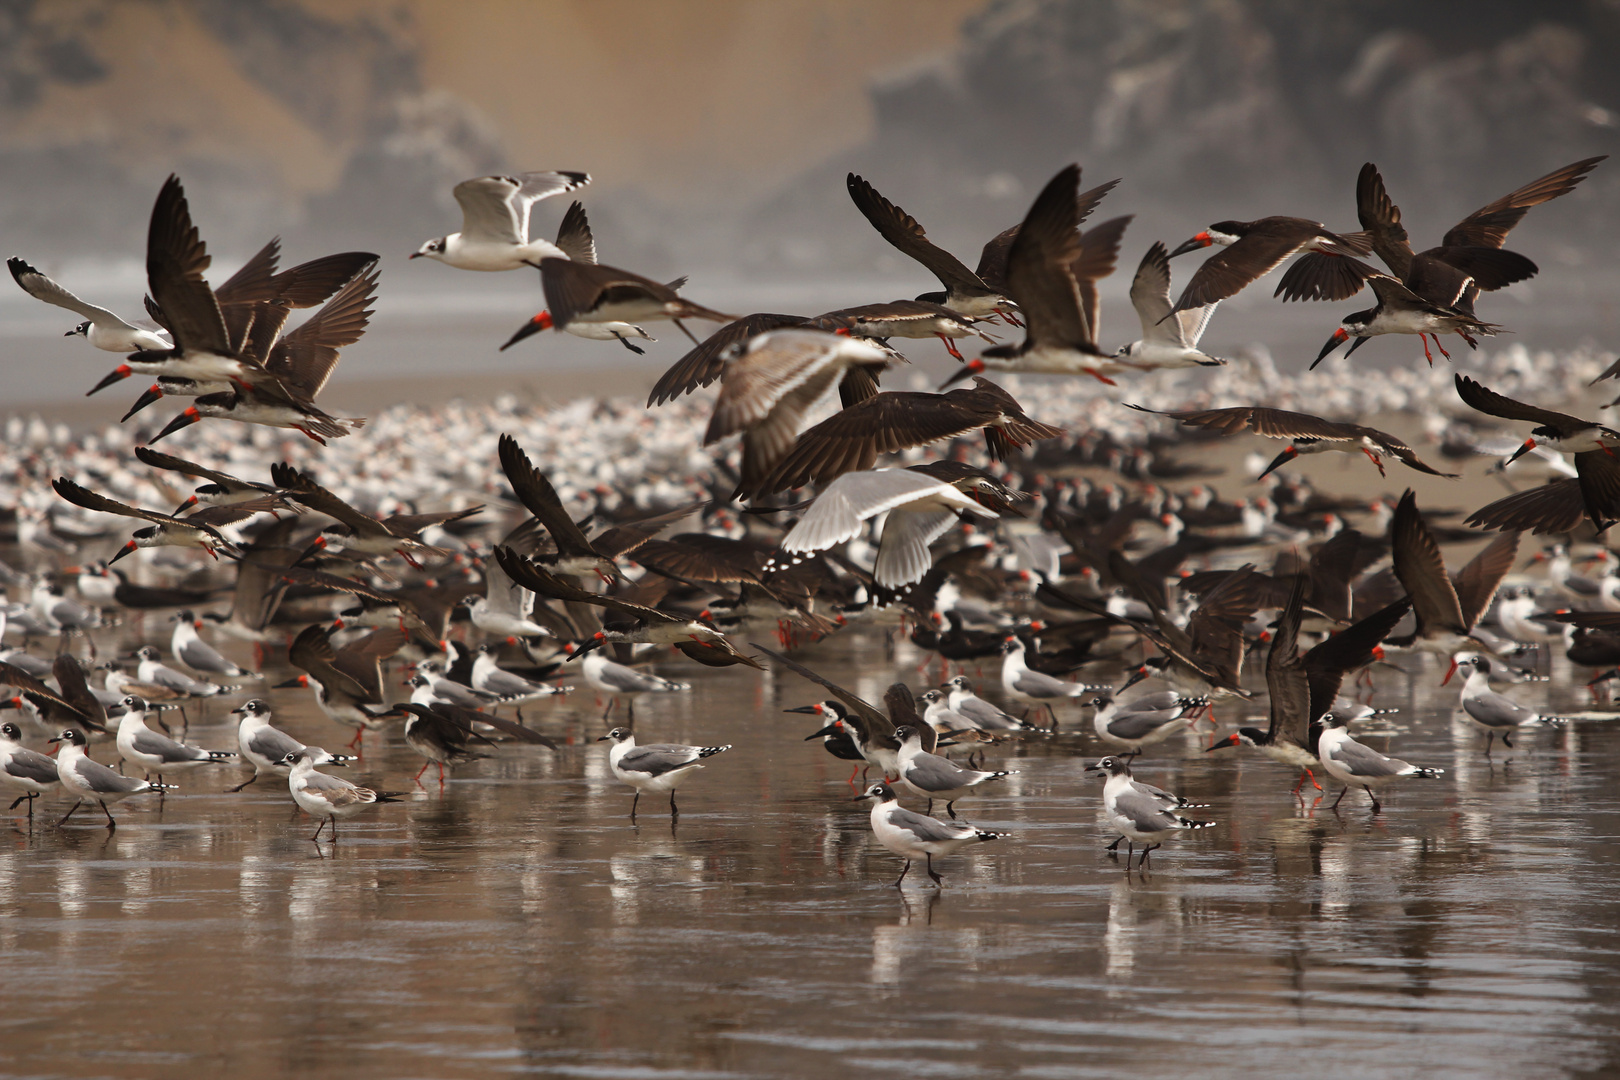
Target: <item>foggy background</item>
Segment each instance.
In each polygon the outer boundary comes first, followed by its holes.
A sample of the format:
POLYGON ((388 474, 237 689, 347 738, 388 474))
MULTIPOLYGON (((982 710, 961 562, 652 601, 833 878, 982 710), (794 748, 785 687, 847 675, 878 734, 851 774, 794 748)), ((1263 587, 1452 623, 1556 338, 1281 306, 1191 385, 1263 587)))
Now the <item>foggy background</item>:
MULTIPOLYGON (((422 241, 460 228, 451 186, 468 177, 501 170, 580 169, 595 178, 582 192, 604 261, 659 278, 688 274, 690 297, 720 310, 804 313, 913 295, 937 284, 882 241, 847 199, 843 174, 857 170, 971 266, 984 240, 1020 219, 1038 188, 1066 161, 1081 161, 1086 185, 1124 177, 1093 220, 1134 213, 1116 276, 1106 282, 1102 342, 1111 347, 1140 336, 1124 293, 1141 252, 1156 238, 1173 245, 1216 220, 1293 213, 1355 229, 1354 178, 1363 160, 1378 162, 1419 248, 1476 207, 1555 167, 1620 145, 1620 4, 1612 0, 1432 0, 825 0, 821 2, 429 0, 5 0, 0 3, 0 254, 23 256, 85 298, 131 317, 140 313, 146 216, 164 176, 178 171, 215 260, 215 282, 273 234, 284 237, 283 265, 354 247, 383 256, 381 299, 368 336, 346 352, 327 398, 343 406, 512 388, 543 396, 636 390, 686 350, 678 330, 661 323, 644 359, 609 344, 544 333, 500 354, 496 348, 543 303, 535 273, 475 274, 407 257, 422 241)), ((1479 313, 1531 348, 1618 344, 1614 244, 1620 237, 1620 163, 1608 161, 1571 195, 1533 211, 1508 242, 1542 266, 1539 278, 1480 300, 1479 313)), ((118 358, 61 335, 78 320, 6 284, 0 285, 0 397, 8 406, 77 400, 118 358)), ((1281 305, 1268 279, 1220 308, 1205 341, 1219 355, 1264 345, 1286 371, 1307 364, 1346 312, 1371 303, 1281 305)), ((1356 353, 1370 367, 1422 355, 1412 338, 1379 339, 1356 353)), ((92 399, 83 418, 120 415, 133 394, 117 389, 92 399)), ((935 342, 907 348, 929 375, 953 364, 935 342)), ((531 233, 552 235, 567 198, 538 204, 531 233)), ((1178 289, 1200 257, 1174 263, 1178 289)))

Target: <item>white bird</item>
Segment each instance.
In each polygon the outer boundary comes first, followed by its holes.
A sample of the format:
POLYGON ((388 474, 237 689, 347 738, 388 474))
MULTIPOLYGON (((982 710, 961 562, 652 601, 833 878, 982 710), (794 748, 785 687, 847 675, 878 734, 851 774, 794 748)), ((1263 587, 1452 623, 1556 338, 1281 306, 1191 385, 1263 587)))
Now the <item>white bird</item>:
POLYGON ((869 816, 874 836, 882 846, 907 860, 893 887, 899 889, 914 859, 925 858, 928 876, 938 885, 942 885, 942 879, 932 866, 932 857, 936 854, 943 856, 969 845, 1004 838, 1005 834, 989 832, 961 823, 942 821, 907 810, 899 805, 895 792, 888 783, 876 783, 854 801, 873 799, 877 801, 869 816))
POLYGON ((318 838, 322 829, 330 822, 332 841, 337 840, 336 820, 340 817, 351 817, 375 803, 400 801, 397 793, 381 792, 354 784, 349 781, 314 771, 317 764, 347 764, 319 747, 307 746, 288 755, 282 763, 289 766, 288 783, 290 793, 300 808, 320 822, 310 840, 318 838))
MULTIPOLYGON (((1477 654, 1459 658, 1454 663, 1456 669, 1469 668, 1469 673, 1460 692, 1460 705, 1472 722, 1487 733, 1485 752, 1489 758, 1492 741, 1499 734, 1505 747, 1513 749, 1509 737, 1514 730, 1539 724, 1555 724, 1565 722, 1566 717, 1543 715, 1490 689, 1489 680, 1491 668, 1488 660, 1477 654)), ((1452 673, 1448 671, 1448 682, 1452 673)))
POLYGON ((705 747, 673 744, 653 744, 638 746, 632 731, 627 728, 614 728, 596 741, 611 741, 616 744, 609 750, 609 765, 616 778, 636 790, 630 817, 634 820, 640 794, 644 792, 669 792, 672 821, 678 816, 674 789, 697 770, 703 768, 702 760, 731 749, 731 744, 705 747))
POLYGON ((1142 326, 1142 338, 1120 348, 1115 357, 1122 363, 1141 370, 1225 365, 1226 361, 1198 350, 1198 343, 1219 301, 1173 313, 1170 292, 1171 277, 1168 254, 1164 244, 1156 241, 1144 255, 1130 288, 1130 297, 1142 326))
POLYGON ((162 663, 158 648, 151 646, 143 646, 135 652, 138 660, 137 677, 138 681, 167 689, 189 697, 209 697, 224 693, 227 688, 215 683, 197 680, 162 663))
POLYGON ((76 798, 74 805, 57 824, 63 825, 86 799, 97 802, 106 814, 109 831, 117 828, 107 804, 138 794, 172 790, 173 786, 124 776, 88 757, 85 751, 86 737, 78 728, 68 728, 51 741, 62 744, 57 756, 57 768, 62 787, 76 798))
POLYGON ((691 689, 691 684, 670 680, 620 664, 596 652, 586 654, 581 663, 582 672, 588 684, 597 691, 611 695, 616 700, 619 695, 631 699, 641 694, 683 692, 691 689))
POLYGON ((500 643, 485 643, 476 649, 470 677, 472 689, 501 699, 501 703, 519 706, 524 702, 569 692, 572 687, 538 683, 499 668, 496 658, 500 643))
POLYGON ((106 309, 87 303, 20 258, 7 259, 8 267, 20 287, 38 300, 75 312, 87 319, 63 336, 84 336, 95 347, 106 351, 125 354, 145 350, 170 350, 172 343, 160 333, 133 325, 106 309))
MULTIPOLYGON (((233 715, 239 716, 238 741, 241 760, 254 766, 254 773, 247 781, 225 790, 229 792, 237 792, 256 781, 263 772, 284 776, 290 774, 291 768, 284 760, 291 754, 305 748, 305 744, 271 725, 271 707, 261 699, 253 698, 231 711, 233 715)), ((343 755, 327 755, 328 761, 346 765, 352 759, 343 755)))
POLYGON ((1346 785, 1332 806, 1336 808, 1351 785, 1364 787, 1372 801, 1373 813, 1378 813, 1382 807, 1371 789, 1389 784, 1399 777, 1410 776, 1426 779, 1438 778, 1445 770, 1415 766, 1403 760, 1388 757, 1360 743, 1349 735, 1346 720, 1330 712, 1320 718, 1324 728, 1318 741, 1318 756, 1325 771, 1346 785))
POLYGON ((212 646, 201 639, 197 631, 201 624, 190 610, 182 610, 175 615, 175 628, 171 637, 171 653, 178 662, 196 671, 223 678, 263 678, 261 674, 245 670, 227 659, 212 646))
POLYGON ((945 802, 949 817, 955 820, 954 801, 975 793, 979 785, 1011 775, 1016 771, 984 771, 964 768, 926 749, 923 744, 924 735, 921 729, 908 724, 895 728, 894 736, 901 744, 898 754, 899 778, 911 789, 928 800, 930 814, 934 800, 945 802))
POLYGON ((33 821, 33 799, 59 785, 57 761, 22 745, 20 728, 15 723, 0 724, 0 785, 22 792, 9 807, 13 810, 26 799, 28 803, 28 820, 33 821))
POLYGON ((1102 759, 1088 768, 1086 772, 1107 774, 1103 795, 1105 812, 1112 828, 1126 838, 1128 846, 1126 868, 1129 872, 1135 842, 1146 844, 1138 868, 1145 865, 1149 853, 1178 832, 1212 827, 1216 822, 1190 819, 1174 814, 1164 798, 1167 794, 1134 781, 1127 760, 1110 756, 1102 759))
POLYGON ((867 520, 887 511, 873 575, 878 584, 891 590, 921 581, 933 564, 929 546, 952 526, 961 510, 992 520, 999 516, 950 484, 907 469, 880 469, 842 474, 823 490, 780 544, 784 550, 801 554, 821 551, 859 536, 867 520))
POLYGON ((528 266, 538 267, 542 258, 569 256, 558 246, 542 239, 528 239, 530 209, 536 201, 577 189, 591 181, 588 173, 546 171, 474 178, 457 184, 452 191, 464 214, 462 231, 425 242, 410 258, 427 257, 463 270, 502 271, 528 266))
POLYGON ((211 751, 195 746, 178 742, 159 732, 153 730, 144 722, 148 704, 141 698, 131 695, 122 700, 125 711, 119 720, 116 742, 120 755, 131 764, 141 768, 148 776, 155 775, 161 780, 164 775, 188 770, 200 766, 230 764, 237 754, 230 751, 211 751))

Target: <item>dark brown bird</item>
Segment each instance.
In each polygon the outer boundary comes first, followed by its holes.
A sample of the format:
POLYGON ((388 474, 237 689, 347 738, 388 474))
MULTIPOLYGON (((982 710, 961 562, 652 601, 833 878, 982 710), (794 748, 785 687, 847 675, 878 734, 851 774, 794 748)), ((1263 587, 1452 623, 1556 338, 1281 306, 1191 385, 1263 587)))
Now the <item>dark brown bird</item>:
POLYGON ((562 331, 575 322, 636 324, 659 319, 669 319, 696 343, 696 339, 680 320, 688 318, 700 318, 723 324, 735 321, 739 317, 719 313, 683 298, 666 284, 611 266, 580 262, 564 258, 544 258, 540 265, 542 284, 553 327, 562 331))
MULTIPOLYGON (((1365 255, 1371 247, 1364 235, 1334 233, 1321 223, 1297 217, 1273 216, 1251 221, 1221 221, 1210 226, 1170 252, 1170 258, 1217 244, 1226 249, 1205 261, 1188 282, 1171 313, 1197 308, 1227 299, 1301 251, 1324 251, 1340 256, 1365 255)), ((1326 269, 1337 269, 1332 263, 1326 269)))

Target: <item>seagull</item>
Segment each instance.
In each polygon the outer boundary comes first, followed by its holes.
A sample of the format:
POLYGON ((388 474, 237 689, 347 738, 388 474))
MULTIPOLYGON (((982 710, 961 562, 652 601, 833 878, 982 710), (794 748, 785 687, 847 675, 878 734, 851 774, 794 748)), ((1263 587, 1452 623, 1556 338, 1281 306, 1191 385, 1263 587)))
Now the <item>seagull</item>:
MULTIPOLYGON (((500 643, 491 642, 479 646, 475 651, 471 679, 473 689, 500 699, 504 703, 519 706, 518 715, 521 720, 520 706, 524 702, 570 692, 572 687, 539 683, 499 668, 497 661, 500 643)), ((595 654, 586 658, 587 665, 595 654)))
POLYGON ((1319 737, 1318 756, 1324 769, 1332 776, 1345 784, 1333 806, 1334 811, 1351 785, 1361 786, 1369 793, 1374 814, 1381 812, 1381 806, 1372 789, 1386 785, 1403 776, 1413 776, 1424 779, 1435 779, 1444 773, 1443 769, 1418 767, 1402 760, 1389 757, 1366 746, 1350 736, 1344 719, 1330 712, 1320 718, 1324 729, 1319 737))
POLYGON ((944 801, 949 817, 955 820, 954 801, 976 793, 980 785, 1012 775, 1017 771, 983 771, 964 768, 924 748, 924 723, 918 726, 904 725, 897 726, 893 735, 901 743, 898 762, 900 780, 908 787, 928 800, 928 814, 934 801, 944 801))
POLYGON ((554 329, 567 330, 574 321, 605 324, 628 323, 634 325, 653 320, 669 319, 691 338, 681 319, 698 318, 721 324, 733 323, 738 316, 722 314, 681 297, 670 286, 616 267, 573 261, 565 258, 547 257, 540 262, 542 284, 554 329))
POLYGON ((339 817, 353 817, 369 805, 400 801, 401 793, 383 792, 360 786, 346 780, 314 771, 318 764, 347 765, 320 747, 307 746, 290 754, 281 762, 289 767, 288 782, 290 793, 298 806, 311 816, 319 819, 317 829, 310 839, 315 840, 328 822, 331 826, 331 839, 335 842, 337 836, 336 821, 339 817))
POLYGON ((220 528, 251 517, 255 511, 238 506, 211 506, 183 518, 128 505, 91 491, 64 477, 52 481, 52 488, 65 500, 90 510, 149 521, 155 524, 135 531, 129 541, 109 560, 110 564, 141 548, 168 546, 199 548, 216 558, 221 549, 233 555, 239 548, 220 532, 220 528))
POLYGON ((75 803, 57 824, 63 825, 86 799, 97 802, 106 814, 109 832, 117 827, 108 807, 108 802, 118 802, 133 795, 152 792, 162 794, 175 788, 171 785, 126 777, 90 759, 85 752, 85 733, 77 728, 68 728, 50 741, 61 745, 56 761, 60 781, 64 790, 75 796, 75 803))
POLYGON ((1179 832, 1212 827, 1216 822, 1185 818, 1171 812, 1159 795, 1134 782, 1127 759, 1112 756, 1103 758, 1087 769, 1088 773, 1107 775, 1103 795, 1105 812, 1110 826, 1127 840, 1126 871, 1130 871, 1135 842, 1145 844, 1138 869, 1144 866, 1151 851, 1179 832))
POLYGON ((1406 442, 1382 431, 1357 424, 1331 421, 1314 415, 1256 406, 1243 406, 1205 410, 1155 410, 1125 402, 1127 408, 1168 416, 1189 427, 1205 429, 1227 435, 1248 431, 1270 438, 1291 440, 1291 445, 1280 453, 1255 479, 1260 479, 1287 462, 1304 455, 1333 451, 1365 454, 1384 477, 1386 473, 1380 454, 1396 457, 1408 467, 1423 473, 1453 479, 1461 475, 1442 473, 1423 462, 1406 442))
POLYGON ((1173 691, 1162 691, 1143 694, 1129 700, 1119 701, 1106 692, 1092 701, 1096 709, 1093 719, 1094 730, 1100 739, 1109 744, 1126 748, 1133 756, 1144 747, 1168 738, 1189 716, 1208 706, 1208 700, 1203 698, 1187 698, 1173 691))
POLYGON ((212 697, 227 692, 229 688, 219 684, 196 679, 162 663, 161 654, 155 646, 143 646, 134 654, 138 660, 137 678, 140 682, 159 687, 189 697, 212 697))
POLYGON ((976 695, 969 677, 959 675, 941 684, 941 688, 949 692, 949 709, 967 718, 976 728, 985 731, 1040 731, 1041 729, 1025 720, 1012 716, 976 695))
POLYGON ((1225 365, 1227 361, 1199 351, 1198 344, 1219 301, 1172 313, 1169 258, 1164 243, 1155 241, 1144 255, 1130 287, 1130 298, 1141 324, 1142 338, 1121 347, 1115 354, 1116 360, 1134 369, 1143 371, 1225 365))
POLYGON ((8 808, 14 810, 24 801, 28 802, 27 812, 30 825, 33 819, 33 801, 41 794, 47 793, 59 783, 58 765, 54 759, 22 746, 22 735, 18 725, 8 722, 0 726, 0 785, 22 792, 8 808))
MULTIPOLYGON (((225 789, 229 793, 238 792, 255 782, 264 773, 287 776, 291 767, 285 760, 291 754, 305 748, 305 744, 273 726, 271 722, 272 710, 267 702, 254 697, 233 710, 231 714, 239 717, 238 742, 240 760, 255 767, 253 775, 241 784, 225 789)), ((329 760, 345 765, 353 759, 343 755, 328 755, 329 760)))
POLYGON ((6 262, 14 279, 23 290, 38 300, 75 312, 86 319, 63 336, 83 336, 96 348, 115 353, 127 353, 150 350, 169 350, 173 344, 158 333, 135 326, 106 309, 87 303, 20 258, 12 257, 6 262))
POLYGON ((812 484, 825 485, 844 473, 871 469, 880 455, 894 453, 982 430, 991 458, 1005 460, 1032 442, 1060 437, 1063 431, 1031 419, 1012 395, 990 380, 976 376, 972 388, 960 388, 942 394, 911 391, 877 393, 847 407, 801 434, 793 447, 749 496, 767 495, 812 484))
POLYGON ((610 711, 619 696, 624 696, 633 704, 634 698, 644 694, 689 692, 692 684, 666 679, 648 672, 643 672, 611 660, 597 652, 591 652, 581 662, 582 672, 588 684, 597 691, 611 695, 610 711))
POLYGON ((1505 747, 1513 749, 1509 737, 1514 730, 1541 724, 1556 724, 1566 722, 1568 717, 1542 714, 1491 690, 1489 685, 1490 663, 1483 655, 1474 654, 1454 660, 1452 670, 1447 673, 1446 682, 1460 668, 1471 668, 1460 692, 1460 705, 1472 722, 1487 733, 1485 753, 1489 758, 1492 741, 1499 734, 1505 747))
POLYGON ((966 824, 942 821, 900 807, 894 789, 887 783, 880 782, 872 786, 854 801, 875 800, 870 816, 873 834, 882 846, 905 859, 905 866, 893 886, 900 889, 912 862, 919 858, 925 859, 927 873, 937 886, 942 886, 942 879, 932 866, 932 857, 937 854, 943 856, 972 844, 1005 838, 1006 834, 985 831, 966 824))
POLYGON ((1045 706, 1055 726, 1057 720, 1051 705, 1058 700, 1078 698, 1088 692, 1110 689, 1058 679, 1028 667, 1025 658, 1026 647, 1022 639, 1013 634, 1007 638, 1002 648, 1004 656, 1001 674, 1003 687, 1009 696, 1034 705, 1045 706))
POLYGON ((195 746, 180 743, 150 728, 144 720, 148 705, 142 698, 131 695, 121 700, 126 712, 119 719, 116 742, 120 755, 129 763, 143 769, 147 776, 156 775, 161 782, 164 775, 189 770, 198 766, 230 764, 237 755, 231 751, 211 751, 195 746))
POLYGON ((578 189, 591 181, 590 175, 582 172, 546 171, 480 177, 457 183, 452 192, 463 213, 462 231, 425 242, 410 258, 428 257, 459 269, 481 271, 502 271, 538 265, 548 257, 568 258, 560 247, 528 236, 530 211, 536 201, 578 189))
POLYGON ((202 624, 190 610, 182 610, 174 616, 175 628, 171 638, 171 653, 177 661, 191 669, 213 677, 231 679, 264 677, 259 673, 246 670, 227 659, 197 634, 202 624))
POLYGON ((933 564, 929 546, 949 529, 961 511, 992 520, 999 516, 949 484, 906 469, 881 469, 841 474, 826 487, 780 544, 784 551, 805 554, 822 551, 861 535, 869 518, 887 512, 873 575, 878 584, 890 590, 921 581, 933 564))
POLYGON ((493 703, 495 699, 488 695, 475 691, 469 686, 449 678, 440 671, 436 663, 424 662, 417 666, 417 671, 404 684, 413 688, 411 702, 423 705, 450 704, 470 710, 476 710, 493 703))
POLYGON ((614 742, 609 751, 609 765, 615 777, 635 790, 630 817, 634 822, 640 794, 644 792, 670 792, 671 821, 679 817, 675 798, 675 788, 696 770, 703 768, 703 760, 731 749, 731 744, 719 746, 695 746, 668 744, 637 745, 633 732, 628 728, 616 727, 597 740, 614 742))

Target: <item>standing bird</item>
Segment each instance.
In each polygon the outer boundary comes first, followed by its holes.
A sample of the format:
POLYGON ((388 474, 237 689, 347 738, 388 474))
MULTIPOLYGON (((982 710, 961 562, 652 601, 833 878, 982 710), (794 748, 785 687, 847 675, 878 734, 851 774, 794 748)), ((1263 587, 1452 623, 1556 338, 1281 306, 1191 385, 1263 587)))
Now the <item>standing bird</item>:
POLYGON ((60 783, 57 761, 24 746, 18 725, 8 722, 0 726, 0 785, 23 792, 10 805, 11 811, 26 800, 28 820, 32 825, 34 800, 41 794, 47 793, 60 783))
MULTIPOLYGON (((271 725, 272 712, 270 706, 261 699, 255 698, 247 701, 231 712, 239 717, 238 740, 240 760, 253 766, 254 774, 241 784, 225 789, 229 793, 239 792, 256 781, 264 773, 287 776, 291 768, 284 760, 291 754, 305 748, 305 744, 271 725)), ((352 759, 341 755, 328 755, 329 760, 342 764, 352 759)))
POLYGON ((1092 703, 1096 709, 1093 719, 1094 732, 1104 742, 1127 749, 1133 757, 1146 746, 1167 738, 1210 703, 1206 699, 1185 697, 1173 691, 1160 691, 1140 695, 1132 699, 1117 701, 1109 694, 1099 695, 1092 703))
POLYGON ((307 746, 290 754, 281 762, 289 767, 288 779, 289 791, 297 805, 318 821, 317 829, 310 839, 315 841, 329 822, 332 841, 337 839, 336 819, 354 816, 370 805, 400 801, 402 793, 382 792, 355 784, 347 780, 314 771, 318 764, 346 765, 345 761, 338 759, 319 747, 307 746))
POLYGON ((616 778, 635 790, 630 817, 634 822, 640 794, 646 792, 669 792, 671 821, 679 817, 675 798, 675 788, 698 769, 703 768, 703 760, 731 749, 731 744, 719 746, 694 746, 671 744, 652 744, 638 747, 633 732, 628 728, 616 727, 597 740, 614 742, 609 751, 609 765, 616 778))
POLYGON ((1345 784, 1333 805, 1334 811, 1351 785, 1361 786, 1368 792, 1374 814, 1381 812, 1381 806, 1372 788, 1387 785, 1399 777, 1412 776, 1424 779, 1433 779, 1443 774, 1445 770, 1415 766, 1405 761, 1389 757, 1362 744, 1349 735, 1346 720, 1330 712, 1322 717, 1323 730, 1318 740, 1318 757, 1327 773, 1345 784))
POLYGON ((689 691, 692 684, 670 680, 617 663, 597 652, 591 652, 581 661, 581 669, 588 684, 598 692, 610 695, 609 716, 620 696, 625 697, 629 706, 633 706, 634 699, 640 695, 652 693, 673 693, 689 691))
POLYGON ((118 723, 116 745, 124 760, 142 769, 147 777, 156 776, 160 782, 165 775, 176 773, 207 765, 228 765, 238 755, 231 751, 211 751, 192 745, 180 743, 150 728, 145 721, 147 702, 131 694, 121 701, 125 710, 118 723))
POLYGON ((203 623, 189 610, 182 610, 174 616, 175 628, 171 637, 171 653, 178 662, 195 671, 218 678, 232 679, 245 678, 262 678, 261 674, 246 670, 230 661, 199 636, 198 631, 203 623))
POLYGON ((1173 310, 1170 298, 1171 273, 1166 247, 1156 240, 1144 255, 1130 287, 1130 298, 1140 321, 1142 338, 1119 348, 1115 355, 1119 362, 1137 370, 1179 369, 1195 366, 1222 366, 1228 361, 1199 351, 1198 344, 1219 301, 1179 311, 1173 310))
POLYGON ((854 801, 875 800, 870 816, 873 833, 880 844, 906 861, 893 887, 900 888, 913 860, 924 858, 928 875, 938 886, 942 886, 942 878, 932 867, 933 855, 947 855, 972 844, 1005 838, 1006 834, 988 832, 962 823, 944 822, 900 807, 894 790, 887 782, 876 783, 854 801))
POLYGON ((1499 735, 1505 747, 1513 749, 1509 737, 1515 730, 1542 724, 1557 724, 1565 722, 1570 718, 1542 714, 1491 690, 1489 685, 1490 663, 1485 657, 1477 654, 1455 660, 1444 681, 1449 681, 1455 671, 1465 667, 1470 669, 1460 693, 1460 705, 1471 721, 1488 735, 1484 754, 1490 758, 1492 741, 1499 735))
POLYGON ((566 256, 560 248, 544 240, 528 238, 530 210, 536 201, 575 190, 590 182, 590 176, 584 172, 546 171, 503 176, 488 176, 462 181, 452 191, 463 212, 463 230, 425 242, 410 258, 427 257, 459 269, 481 271, 504 271, 526 266, 538 266, 544 258, 566 256))
POLYGON ((1134 782, 1127 760, 1119 757, 1105 757, 1088 768, 1087 772, 1106 776, 1103 798, 1105 812, 1110 826, 1127 840, 1126 871, 1130 871, 1135 842, 1145 844, 1137 869, 1144 867, 1150 852, 1179 832, 1212 827, 1216 822, 1190 819, 1174 814, 1161 797, 1134 782))
POLYGON ((1025 659, 1026 648, 1022 639, 1015 635, 1007 638, 1002 649, 1004 656, 1001 675, 1003 687, 1009 696, 1039 707, 1045 706, 1055 728, 1057 720, 1053 706, 1056 701, 1078 698, 1089 691, 1110 689, 1059 679, 1030 668, 1025 659))
POLYGON ((63 336, 83 336, 96 348, 110 352, 125 354, 138 351, 167 351, 173 345, 157 332, 135 326, 108 310, 88 303, 67 290, 22 259, 14 257, 7 259, 7 265, 14 279, 23 290, 40 301, 75 312, 86 319, 63 336))
POLYGON ((1025 720, 1011 715, 975 694, 971 680, 967 676, 958 675, 941 684, 941 688, 949 692, 949 709, 965 717, 977 728, 984 731, 1037 731, 1041 729, 1025 720))
POLYGON ((63 825, 86 799, 98 803, 106 815, 109 832, 117 827, 107 803, 115 803, 134 795, 153 792, 161 794, 174 786, 124 776, 88 757, 85 750, 86 740, 84 732, 76 728, 69 728, 51 741, 62 745, 56 761, 60 781, 64 790, 75 796, 75 803, 57 824, 63 825))
MULTIPOLYGON (((944 801, 949 817, 955 820, 954 801, 976 793, 979 786, 1014 774, 1017 770, 985 771, 964 768, 924 747, 924 730, 926 723, 919 726, 903 725, 896 728, 894 734, 901 744, 898 759, 900 780, 908 787, 928 800, 928 814, 934 801, 944 801)), ((934 734, 929 727, 928 736, 934 734)))

